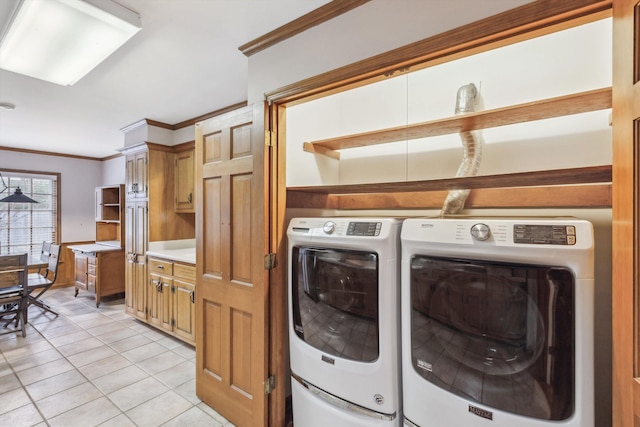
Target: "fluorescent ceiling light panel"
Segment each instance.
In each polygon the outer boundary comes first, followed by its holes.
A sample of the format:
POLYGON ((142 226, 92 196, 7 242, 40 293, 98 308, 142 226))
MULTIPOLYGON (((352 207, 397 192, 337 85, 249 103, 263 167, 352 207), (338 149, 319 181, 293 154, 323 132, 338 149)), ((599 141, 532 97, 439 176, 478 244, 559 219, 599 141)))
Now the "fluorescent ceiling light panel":
POLYGON ((73 85, 123 44, 141 29, 140 15, 109 0, 22 0, 0 44, 0 68, 62 85, 73 85))

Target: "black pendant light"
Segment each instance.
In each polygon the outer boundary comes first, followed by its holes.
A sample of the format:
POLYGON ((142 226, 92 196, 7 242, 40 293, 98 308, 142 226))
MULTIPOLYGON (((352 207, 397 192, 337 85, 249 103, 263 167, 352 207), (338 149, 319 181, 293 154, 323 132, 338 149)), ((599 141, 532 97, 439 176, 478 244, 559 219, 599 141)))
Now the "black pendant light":
POLYGON ((20 187, 16 187, 14 194, 8 196, 0 200, 0 203, 38 203, 38 202, 32 199, 27 196, 21 191, 20 187))

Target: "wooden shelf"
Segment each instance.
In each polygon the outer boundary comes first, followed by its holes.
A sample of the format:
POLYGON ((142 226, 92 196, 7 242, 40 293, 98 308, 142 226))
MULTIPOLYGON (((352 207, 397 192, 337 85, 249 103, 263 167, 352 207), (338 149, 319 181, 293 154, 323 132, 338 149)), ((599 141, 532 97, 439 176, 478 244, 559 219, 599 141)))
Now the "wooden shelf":
POLYGON ((340 158, 339 150, 436 136, 495 127, 588 112, 611 108, 612 104, 612 92, 610 87, 590 91, 537 101, 507 107, 455 116, 443 119, 355 134, 303 143, 303 150, 308 152, 326 155, 336 159, 340 158))
POLYGON ((582 208, 611 207, 611 189, 612 169, 610 165, 601 166, 495 175, 420 181, 330 186, 287 187, 287 208, 348 209, 434 209, 442 207, 448 191, 452 189, 472 189, 465 205, 466 208, 560 208, 569 207, 582 208))

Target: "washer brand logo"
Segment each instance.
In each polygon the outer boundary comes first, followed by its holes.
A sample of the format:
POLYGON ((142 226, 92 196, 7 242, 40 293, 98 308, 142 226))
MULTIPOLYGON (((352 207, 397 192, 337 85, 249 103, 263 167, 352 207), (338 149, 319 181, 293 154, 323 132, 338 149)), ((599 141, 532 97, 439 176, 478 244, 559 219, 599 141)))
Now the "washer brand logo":
POLYGON ((469 405, 469 412, 481 417, 491 420, 493 420, 493 413, 490 411, 485 410, 471 405, 469 405))
POLYGON ((322 361, 326 362, 333 365, 335 364, 335 360, 334 359, 324 355, 322 355, 322 361))
POLYGON ((432 223, 421 223, 420 227, 423 228, 434 228, 434 224, 432 223))
POLYGON ((427 370, 428 372, 432 372, 432 364, 423 360, 418 359, 417 362, 417 367, 427 370))

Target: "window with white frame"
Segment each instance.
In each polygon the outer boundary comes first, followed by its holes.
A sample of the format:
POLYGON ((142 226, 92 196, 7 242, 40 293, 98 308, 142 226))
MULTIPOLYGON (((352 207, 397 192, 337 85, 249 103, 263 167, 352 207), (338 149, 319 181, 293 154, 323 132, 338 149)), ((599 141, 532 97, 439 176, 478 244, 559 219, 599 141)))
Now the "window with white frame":
POLYGON ((58 204, 59 174, 55 173, 38 173, 0 169, 0 200, 13 194, 18 186, 24 194, 39 203, 24 203, 6 202, 0 203, 0 254, 23 253, 38 254, 43 241, 57 242, 59 222, 58 213, 59 208, 58 204))

